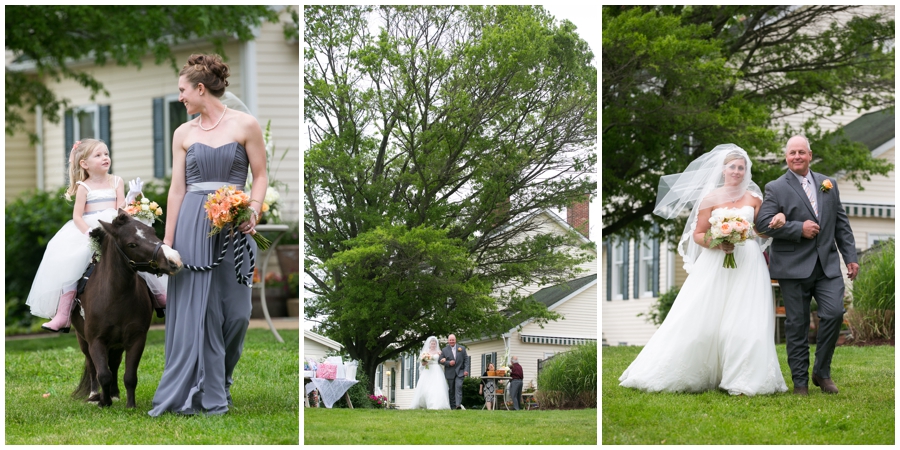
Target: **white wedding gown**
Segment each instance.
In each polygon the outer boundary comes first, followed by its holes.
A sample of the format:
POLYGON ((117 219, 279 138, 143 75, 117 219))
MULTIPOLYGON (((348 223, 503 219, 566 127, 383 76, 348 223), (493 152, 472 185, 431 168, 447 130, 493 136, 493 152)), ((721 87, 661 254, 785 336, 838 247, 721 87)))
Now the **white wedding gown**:
MULTIPOLYGON (((619 379, 620 385, 652 392, 699 392, 719 388, 733 395, 769 394, 787 391, 774 346, 774 311, 769 273, 759 245, 752 239, 736 247, 734 253, 737 269, 723 269, 724 251, 703 249, 663 323, 637 357, 619 379)), ((753 223, 754 208, 750 206, 739 208, 718 208, 711 213, 715 216, 735 211, 753 223)))
POLYGON ((433 410, 450 409, 449 394, 449 389, 443 368, 437 361, 441 354, 436 353, 428 363, 426 367, 422 367, 420 361, 419 378, 415 390, 411 406, 411 409, 426 409, 433 410))

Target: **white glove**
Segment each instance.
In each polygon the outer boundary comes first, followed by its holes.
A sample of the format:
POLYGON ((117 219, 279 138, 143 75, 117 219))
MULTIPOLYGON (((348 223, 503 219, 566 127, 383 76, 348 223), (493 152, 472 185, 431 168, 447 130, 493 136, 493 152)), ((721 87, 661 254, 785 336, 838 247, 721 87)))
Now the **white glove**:
POLYGON ((142 186, 143 184, 139 176, 129 182, 129 191, 126 196, 125 200, 126 204, 130 204, 136 199, 137 195, 142 194, 142 186))

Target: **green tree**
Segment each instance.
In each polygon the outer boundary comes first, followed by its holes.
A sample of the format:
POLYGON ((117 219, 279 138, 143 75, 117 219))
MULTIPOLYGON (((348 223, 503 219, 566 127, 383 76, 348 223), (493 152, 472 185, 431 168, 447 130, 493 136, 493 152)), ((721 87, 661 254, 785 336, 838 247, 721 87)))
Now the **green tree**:
POLYGON ((310 128, 311 146, 305 153, 304 222, 306 289, 315 296, 305 300, 305 317, 321 322, 321 331, 344 345, 351 356, 362 361, 371 381, 378 363, 417 348, 428 335, 478 336, 508 329, 533 316, 540 323, 559 317, 531 300, 520 288, 528 284, 561 282, 575 275, 574 265, 590 259, 575 236, 544 234, 527 218, 545 208, 565 207, 595 192, 596 138, 596 68, 591 65, 593 55, 570 22, 557 23, 540 7, 467 7, 451 6, 381 7, 307 6, 305 11, 305 118, 310 128), (375 36, 370 32, 369 19, 377 14, 383 26, 375 36))
MULTIPOLYGON (((179 70, 170 47, 200 37, 209 39, 215 46, 216 52, 225 57, 224 45, 232 36, 242 41, 253 40, 253 28, 265 21, 278 21, 278 12, 266 6, 126 6, 92 6, 27 5, 5 7, 5 48, 12 52, 16 62, 33 64, 35 73, 7 70, 5 80, 6 98, 6 134, 11 135, 24 127, 24 111, 32 112, 40 105, 46 118, 53 123, 58 123, 60 109, 68 105, 67 99, 59 97, 44 84, 50 80, 71 79, 90 90, 93 97, 100 93, 109 94, 91 74, 72 68, 73 63, 88 60, 101 67, 109 62, 140 67, 142 58, 149 54, 154 54, 156 65, 168 60, 174 69, 179 70)), ((298 33, 285 25, 285 36, 298 33)))
POLYGON ((663 231, 682 228, 652 215, 660 175, 680 172, 692 161, 718 144, 732 142, 746 149, 753 160, 753 178, 761 187, 785 172, 782 149, 788 136, 800 133, 810 138, 814 155, 813 170, 830 174, 844 170, 857 185, 872 174, 886 174, 893 165, 872 158, 865 146, 844 139, 840 132, 821 132, 816 123, 825 116, 856 108, 892 107, 894 99, 894 20, 886 15, 865 13, 856 6, 685 6, 627 7, 603 7, 602 129, 603 151, 602 193, 604 225, 602 236, 650 229, 656 221, 663 231), (782 120, 796 110, 810 114, 801 129, 793 129, 782 120), (844 24, 836 22, 839 15, 851 16, 844 24))

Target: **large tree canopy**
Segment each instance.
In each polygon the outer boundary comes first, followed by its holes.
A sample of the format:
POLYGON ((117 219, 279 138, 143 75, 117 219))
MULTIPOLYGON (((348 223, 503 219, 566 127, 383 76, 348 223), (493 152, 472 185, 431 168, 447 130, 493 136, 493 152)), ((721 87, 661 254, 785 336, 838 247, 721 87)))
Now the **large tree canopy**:
POLYGON ((761 186, 784 173, 783 147, 789 135, 805 134, 812 143, 815 171, 832 174, 845 170, 856 183, 872 174, 886 174, 892 165, 873 159, 865 147, 842 138, 840 132, 824 132, 816 125, 821 118, 844 111, 894 106, 894 19, 855 6, 684 6, 635 7, 603 7, 602 80, 602 163, 603 236, 646 230, 656 221, 665 230, 674 225, 652 215, 660 175, 681 172, 689 162, 721 143, 734 143, 746 149, 754 161, 753 179, 761 186), (799 112, 808 113, 808 119, 800 128, 788 126, 784 116, 799 112))
POLYGON ((596 68, 591 65, 593 55, 570 22, 556 23, 541 7, 360 7, 307 6, 305 11, 305 118, 310 129, 311 146, 305 154, 304 219, 306 289, 315 296, 304 301, 306 318, 322 321, 318 329, 344 345, 350 356, 361 361, 372 381, 377 364, 415 348, 429 335, 479 336, 507 330, 531 317, 540 322, 559 317, 521 292, 522 286, 562 282, 575 275, 574 266, 589 259, 575 235, 547 234, 526 218, 546 208, 562 208, 596 192, 596 68))
MULTIPOLYGON (((233 36, 242 41, 253 40, 253 28, 266 20, 278 21, 278 12, 266 6, 125 6, 74 6, 42 5, 38 6, 5 6, 5 46, 18 61, 34 64, 34 72, 6 70, 6 132, 10 135, 24 128, 23 110, 33 112, 40 105, 46 118, 56 124, 59 119, 59 110, 67 105, 67 99, 58 97, 43 83, 48 80, 72 79, 91 91, 92 96, 102 92, 108 94, 93 76, 70 67, 72 63, 87 60, 101 66, 111 61, 119 65, 141 65, 141 59, 150 54, 154 55, 156 64, 169 60, 176 72, 178 67, 171 50, 172 46, 191 39, 206 38, 214 44, 217 52, 224 55, 224 43, 233 36)), ((285 25, 285 36, 297 36, 297 30, 285 25)))

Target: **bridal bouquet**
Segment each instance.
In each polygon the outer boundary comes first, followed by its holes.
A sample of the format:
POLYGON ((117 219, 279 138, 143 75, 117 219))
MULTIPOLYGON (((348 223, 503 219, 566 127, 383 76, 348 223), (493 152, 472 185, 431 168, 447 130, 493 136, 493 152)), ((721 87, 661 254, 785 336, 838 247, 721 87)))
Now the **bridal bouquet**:
MULTIPOLYGON (((250 207, 250 198, 248 194, 231 186, 224 186, 213 193, 208 195, 208 199, 204 206, 207 212, 208 217, 212 222, 212 229, 207 236, 212 236, 219 233, 228 224, 235 226, 250 219, 252 215, 250 207)), ((268 249, 271 242, 260 234, 254 232, 252 236, 260 251, 268 249)))
POLYGON ((127 213, 148 226, 152 226, 155 220, 160 220, 157 218, 163 214, 163 209, 155 202, 151 202, 147 197, 143 197, 139 201, 137 200, 123 208, 127 213))
MULTIPOLYGON (((717 246, 724 242, 728 242, 737 245, 741 245, 748 239, 752 237, 752 231, 753 223, 749 222, 744 218, 737 216, 714 216, 709 219, 711 226, 705 235, 706 240, 712 238, 709 242, 709 247, 712 248, 717 246)), ((723 268, 736 268, 736 264, 733 253, 725 254, 723 268)))
POLYGON ((428 362, 431 361, 432 357, 431 354, 427 353, 423 353, 420 357, 420 361, 421 361, 423 365, 427 365, 428 362))

